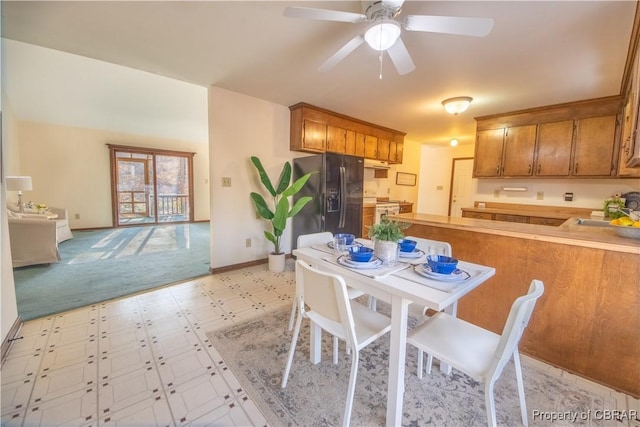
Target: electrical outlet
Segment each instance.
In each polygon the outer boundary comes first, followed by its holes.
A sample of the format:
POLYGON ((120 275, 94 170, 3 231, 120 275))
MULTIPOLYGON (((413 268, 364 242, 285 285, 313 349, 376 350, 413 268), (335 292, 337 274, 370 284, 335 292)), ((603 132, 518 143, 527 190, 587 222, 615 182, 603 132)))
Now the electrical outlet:
POLYGON ((543 200, 544 198, 544 192, 537 192, 537 200, 543 200))
POLYGON ((222 180, 222 187, 231 187, 231 178, 229 177, 223 177, 222 180))
POLYGON ((246 248, 250 248, 252 243, 250 238, 247 238, 245 241, 245 246, 246 248))
POLYGON ((500 190, 494 190, 494 198, 499 198, 500 196, 500 190))
POLYGON ((443 186, 442 185, 438 185, 437 187, 436 185, 436 190, 440 191, 443 190, 443 186))
POLYGON ((74 218, 74 219, 78 220, 80 219, 80 215, 79 213, 75 213, 74 218))

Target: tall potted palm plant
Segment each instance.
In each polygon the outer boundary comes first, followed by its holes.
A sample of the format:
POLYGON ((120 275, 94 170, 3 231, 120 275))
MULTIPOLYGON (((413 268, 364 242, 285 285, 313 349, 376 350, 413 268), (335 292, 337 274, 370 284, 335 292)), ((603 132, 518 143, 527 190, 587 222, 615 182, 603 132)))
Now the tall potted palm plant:
POLYGON ((290 208, 289 197, 299 192, 314 172, 310 172, 298 179, 290 185, 292 169, 289 161, 284 164, 276 186, 273 185, 260 160, 252 155, 251 160, 259 175, 260 180, 272 199, 272 208, 266 201, 261 194, 254 192, 249 193, 258 214, 263 218, 270 222, 272 230, 265 230, 264 235, 274 246, 273 251, 269 253, 269 271, 280 272, 284 270, 285 255, 281 248, 281 239, 286 226, 287 219, 296 215, 313 198, 308 196, 302 197, 290 208))

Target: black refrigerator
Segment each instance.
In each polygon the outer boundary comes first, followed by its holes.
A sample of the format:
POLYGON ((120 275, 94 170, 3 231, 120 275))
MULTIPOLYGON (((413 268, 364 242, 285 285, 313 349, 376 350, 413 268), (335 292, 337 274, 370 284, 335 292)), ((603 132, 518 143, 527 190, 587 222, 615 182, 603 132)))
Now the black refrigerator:
POLYGON ((334 233, 350 233, 359 238, 362 232, 363 189, 364 171, 364 159, 360 157, 330 153, 293 159, 293 180, 297 179, 307 173, 314 171, 320 172, 313 174, 301 191, 294 196, 294 202, 304 196, 310 196, 314 198, 292 219, 293 227, 293 237, 292 248, 297 248, 297 239, 299 235, 327 231, 334 233))

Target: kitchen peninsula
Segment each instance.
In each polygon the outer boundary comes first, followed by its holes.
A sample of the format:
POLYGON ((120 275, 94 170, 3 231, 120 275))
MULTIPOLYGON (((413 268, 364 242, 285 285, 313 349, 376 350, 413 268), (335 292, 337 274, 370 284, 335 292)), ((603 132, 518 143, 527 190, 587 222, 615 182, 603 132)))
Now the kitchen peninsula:
POLYGON ((458 316, 500 334, 512 302, 525 292, 532 278, 542 280, 545 285, 545 292, 538 304, 520 345, 521 352, 530 356, 636 397, 640 396, 640 291, 640 241, 617 236, 608 228, 577 225, 575 216, 557 227, 469 218, 461 218, 415 213, 392 215, 391 219, 412 223, 404 234, 450 242, 455 257, 496 268, 496 275, 460 301, 458 307, 458 316))

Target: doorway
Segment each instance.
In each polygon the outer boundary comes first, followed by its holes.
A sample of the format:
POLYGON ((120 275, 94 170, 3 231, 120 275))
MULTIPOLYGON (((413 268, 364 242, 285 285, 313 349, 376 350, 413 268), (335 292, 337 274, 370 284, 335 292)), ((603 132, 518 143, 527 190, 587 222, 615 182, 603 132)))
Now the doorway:
POLYGON ((150 224, 193 222, 193 153, 134 147, 109 145, 111 158, 112 206, 114 227, 150 224))
POLYGON ((472 193, 472 188, 473 158, 453 158, 451 185, 448 215, 452 217, 462 217, 462 212, 461 208, 466 207, 471 207, 473 203, 471 195, 472 193))

